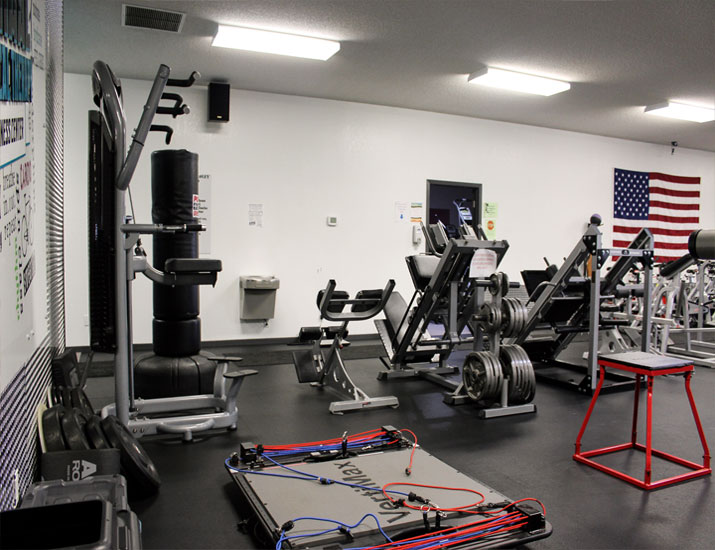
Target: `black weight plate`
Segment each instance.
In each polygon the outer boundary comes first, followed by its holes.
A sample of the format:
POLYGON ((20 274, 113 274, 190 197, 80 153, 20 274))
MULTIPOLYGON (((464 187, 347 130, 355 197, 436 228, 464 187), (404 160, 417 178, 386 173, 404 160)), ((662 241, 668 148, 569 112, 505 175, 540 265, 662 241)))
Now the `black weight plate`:
POLYGON ((70 391, 72 407, 80 410, 88 417, 93 416, 95 413, 93 408, 85 392, 80 388, 72 388, 70 391))
POLYGON ((94 415, 89 417, 84 427, 85 433, 90 445, 93 449, 107 449, 111 448, 106 436, 101 425, 101 417, 94 415))
POLYGON ((50 452, 67 450, 67 445, 63 434, 61 421, 65 411, 64 406, 58 405, 45 410, 42 415, 42 425, 46 451, 50 452))
POLYGON ((133 496, 143 497, 156 493, 161 483, 159 475, 151 459, 131 433, 115 416, 107 416, 100 422, 109 443, 112 447, 120 450, 121 456, 121 465, 129 484, 129 489, 133 496))
POLYGON ((68 450, 88 450, 91 448, 84 431, 84 426, 86 422, 86 418, 80 410, 71 408, 66 409, 61 421, 62 427, 62 432, 66 441, 68 450))

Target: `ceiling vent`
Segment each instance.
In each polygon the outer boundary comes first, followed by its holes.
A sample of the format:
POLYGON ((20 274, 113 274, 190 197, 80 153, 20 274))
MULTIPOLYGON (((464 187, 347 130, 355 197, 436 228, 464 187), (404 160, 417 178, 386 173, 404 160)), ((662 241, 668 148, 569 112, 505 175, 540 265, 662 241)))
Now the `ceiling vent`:
POLYGON ((128 27, 149 29, 176 33, 180 33, 184 22, 185 14, 177 12, 124 4, 122 7, 122 26, 128 27))

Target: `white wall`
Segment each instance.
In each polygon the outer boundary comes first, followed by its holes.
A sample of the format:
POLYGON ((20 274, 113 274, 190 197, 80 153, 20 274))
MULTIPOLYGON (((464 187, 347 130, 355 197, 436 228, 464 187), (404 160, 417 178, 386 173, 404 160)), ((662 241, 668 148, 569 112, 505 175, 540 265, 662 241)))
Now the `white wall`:
MULTIPOLYGON (((315 295, 331 277, 346 291, 382 287, 391 276, 405 295, 413 290, 403 257, 419 249, 411 244, 410 225, 394 221, 395 201, 425 201, 426 179, 483 183, 484 200, 499 202, 498 235, 512 245, 501 267, 515 280, 523 268, 542 268, 544 255, 556 263, 571 251, 593 212, 602 214, 607 239, 612 226, 613 167, 702 177, 701 226, 715 228, 715 154, 679 148, 673 156, 669 147, 507 123, 378 106, 235 90, 231 94, 231 120, 228 124, 208 123, 206 87, 179 90, 193 112, 176 120, 161 116, 159 123, 173 125, 175 132, 171 148, 186 148, 199 154, 199 172, 212 175, 212 256, 224 261, 217 287, 201 289, 203 341, 247 338, 295 336, 300 326, 318 323, 315 295), (273 274, 281 279, 275 319, 267 326, 239 321, 239 274, 273 274), (264 204, 264 227, 248 227, 249 203, 264 204), (338 227, 326 227, 327 215, 338 216, 338 227)), ((87 110, 92 109, 90 77, 65 74, 65 135, 67 294, 67 341, 70 346, 88 345, 88 331, 83 320, 87 312, 87 244, 86 240, 87 110)), ((165 148, 162 135, 151 133, 132 185, 138 222, 150 222, 149 151, 165 148)), ((135 343, 151 342, 151 283, 142 277, 134 283, 135 343)), ((136 127, 150 82, 123 80, 128 127, 136 127)), ((353 333, 375 332, 371 322, 351 324, 353 333)), ((150 254, 151 238, 143 239, 150 254)))

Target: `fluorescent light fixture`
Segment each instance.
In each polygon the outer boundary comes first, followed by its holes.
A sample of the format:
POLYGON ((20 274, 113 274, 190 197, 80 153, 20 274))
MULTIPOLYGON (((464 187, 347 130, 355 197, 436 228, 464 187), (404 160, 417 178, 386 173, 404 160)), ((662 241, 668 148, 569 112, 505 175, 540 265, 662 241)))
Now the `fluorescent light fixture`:
POLYGON ((570 83, 543 77, 522 73, 489 67, 485 67, 469 75, 468 82, 498 88, 546 96, 553 95, 570 89, 570 83))
POLYGON ((702 123, 715 120, 715 109, 683 104, 674 102, 665 102, 645 107, 645 113, 664 117, 684 120, 702 123))
POLYGON ((340 48, 339 42, 324 39, 249 28, 219 25, 217 33, 212 43, 213 46, 298 57, 321 60, 326 60, 336 53, 340 48))

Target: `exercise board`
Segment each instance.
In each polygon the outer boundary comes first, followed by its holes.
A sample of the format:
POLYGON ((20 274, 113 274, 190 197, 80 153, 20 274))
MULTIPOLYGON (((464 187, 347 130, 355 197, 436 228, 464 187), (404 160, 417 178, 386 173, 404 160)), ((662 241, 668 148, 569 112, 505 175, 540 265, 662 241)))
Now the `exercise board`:
MULTIPOLYGON (((406 475, 405 470, 409 463, 411 448, 402 448, 321 462, 302 462, 289 465, 296 470, 327 479, 366 487, 362 489, 334 483, 323 484, 316 480, 311 481, 263 474, 296 475, 278 466, 263 467, 256 473, 244 473, 229 469, 232 477, 241 490, 242 496, 266 531, 276 537, 284 523, 303 517, 329 518, 351 525, 355 524, 366 514, 374 514, 379 520, 383 530, 391 535, 425 527, 423 513, 403 506, 397 507, 380 491, 370 491, 367 487, 380 488, 389 483, 408 483, 468 489, 484 496, 481 506, 495 505, 493 509, 498 509, 513 501, 488 486, 458 471, 420 448, 416 449, 411 476, 406 475)), ((310 536, 331 527, 324 522, 309 520, 297 522, 288 535, 310 535, 285 542, 283 548, 337 548, 362 547, 385 542, 373 518, 369 518, 350 531, 351 542, 344 533, 334 532, 310 536)), ((394 485, 389 488, 406 493, 413 492, 442 508, 468 507, 481 500, 481 496, 471 492, 394 485)), ((521 544, 551 535, 551 526, 547 523, 536 532, 515 531, 499 541, 499 547, 521 544)), ((445 512, 440 524, 443 528, 472 522, 491 516, 445 512)), ((434 525, 435 512, 430 512, 427 518, 434 525)), ((405 497, 391 495, 394 500, 405 497)))

